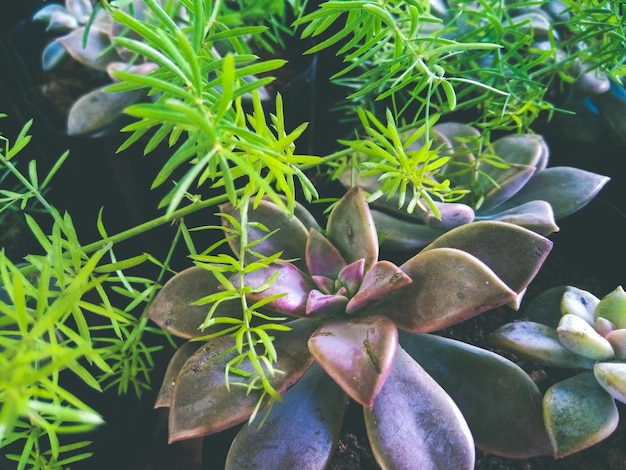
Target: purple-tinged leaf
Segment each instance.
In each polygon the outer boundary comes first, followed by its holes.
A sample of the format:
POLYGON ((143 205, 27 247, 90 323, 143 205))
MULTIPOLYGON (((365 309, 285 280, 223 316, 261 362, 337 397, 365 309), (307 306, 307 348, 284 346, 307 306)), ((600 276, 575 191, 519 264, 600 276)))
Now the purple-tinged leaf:
POLYGON ((393 322, 382 316, 367 316, 338 320, 326 323, 313 333, 308 341, 308 347, 315 359, 320 365, 350 397, 364 406, 371 407, 375 398, 386 380, 394 361, 398 343, 397 330, 393 322))
POLYGON ((176 351, 169 362, 160 388, 158 392, 154 407, 156 408, 167 407, 171 406, 172 395, 176 384, 176 380, 181 370, 185 363, 204 343, 199 341, 190 341, 181 345, 176 351))
POLYGON ((384 468, 413 469, 443 469, 470 470, 474 469, 475 455, 474 442, 469 428, 461 412, 451 398, 405 351, 399 348, 391 371, 372 408, 364 410, 365 422, 368 436, 376 461, 384 468))
POLYGON ((323 470, 327 465, 339 438, 347 400, 345 394, 319 366, 313 364, 300 380, 286 392, 282 401, 274 405, 269 415, 260 427, 256 422, 244 425, 232 442, 227 458, 225 470, 234 470, 258 468, 275 469, 316 469, 323 470))
POLYGON ((333 279, 337 278, 338 274, 347 265, 340 253, 327 238, 317 231, 313 229, 309 231, 309 237, 306 246, 306 263, 309 273, 313 276, 322 276, 333 279))
POLYGON ((412 282, 411 278, 405 274, 402 270, 392 263, 388 261, 379 261, 372 266, 367 272, 364 277, 358 292, 351 298, 346 307, 346 313, 352 313, 372 303, 382 299, 394 293, 403 288, 412 282))
POLYGON ((435 240, 422 251, 425 252, 432 249, 445 247, 459 249, 471 254, 483 262, 505 283, 512 289, 519 293, 525 290, 530 282, 535 276, 551 250, 553 245, 552 241, 530 230, 509 223, 493 221, 477 221, 451 230, 435 240))
POLYGON ((535 200, 524 203, 506 210, 494 212, 484 215, 481 213, 477 214, 477 220, 492 220, 514 224, 526 228, 543 236, 559 231, 559 228, 556 223, 552 207, 547 201, 535 200))
POLYGON ((519 366, 498 354, 459 341, 430 334, 415 334, 399 331, 400 345, 446 390, 461 410, 469 425, 477 447, 492 454, 513 458, 524 458, 552 454, 552 448, 543 423, 542 404, 542 395, 535 383, 519 366))
POLYGON ((431 227, 417 220, 405 220, 377 210, 372 210, 372 215, 375 222, 380 240, 380 244, 388 250, 409 251, 413 251, 421 249, 443 234, 446 231, 431 227))
POLYGON ((329 216, 327 226, 327 232, 328 238, 339 251, 345 260, 349 264, 360 259, 365 259, 365 271, 378 259, 378 244, 376 228, 368 205, 363 190, 357 187, 349 189, 334 207, 329 216))
POLYGON ((336 289, 336 280, 332 279, 322 276, 312 276, 313 281, 319 290, 325 294, 329 294, 329 295, 334 293, 336 289))
POLYGON ((338 280, 346 289, 349 296, 353 296, 358 290, 363 279, 365 266, 365 259, 360 259, 344 267, 339 273, 338 280))
MULTIPOLYGON (((248 391, 246 387, 232 385, 228 388, 225 377, 226 363, 234 357, 234 339, 228 336, 221 336, 209 340, 186 361, 177 378, 170 406, 169 423, 169 442, 208 435, 227 429, 248 419, 254 410, 261 396, 262 390, 248 391)), ((277 360, 273 367, 283 372, 274 376, 270 381, 273 387, 281 393, 296 382, 312 364, 313 359, 307 348, 307 338, 320 326, 316 321, 299 319, 285 324, 292 328, 287 332, 277 332, 273 343, 277 353, 277 360)), ((247 359, 240 368, 249 372, 255 370, 247 359)), ((239 379, 231 373, 231 380, 239 379)))
MULTIPOLYGON (((199 330, 199 326, 204 322, 211 305, 194 305, 194 302, 219 291, 221 286, 210 271, 195 266, 186 269, 177 274, 169 280, 157 294, 151 304, 148 311, 148 317, 164 329, 177 336, 187 339, 217 331, 214 329, 199 330)), ((225 317, 234 317, 241 318, 242 312, 240 302, 224 302, 216 310, 215 315, 225 317)))
POLYGON ((430 209, 422 216, 425 224, 435 229, 446 231, 471 222, 474 220, 474 210, 468 205, 460 203, 442 203, 434 201, 435 206, 437 207, 440 213, 440 218, 437 218, 435 214, 430 209))
POLYGON ((433 331, 453 325, 483 312, 505 304, 516 298, 516 293, 510 289, 482 262, 464 251, 448 248, 439 248, 421 252, 399 267, 414 281, 393 295, 386 298, 371 307, 372 312, 386 315, 401 328, 416 332, 426 332, 433 331))
POLYGON ((325 294, 315 289, 310 291, 308 297, 306 305, 306 315, 317 316, 330 316, 339 315, 345 312, 345 308, 348 302, 348 298, 344 295, 338 294, 325 294))

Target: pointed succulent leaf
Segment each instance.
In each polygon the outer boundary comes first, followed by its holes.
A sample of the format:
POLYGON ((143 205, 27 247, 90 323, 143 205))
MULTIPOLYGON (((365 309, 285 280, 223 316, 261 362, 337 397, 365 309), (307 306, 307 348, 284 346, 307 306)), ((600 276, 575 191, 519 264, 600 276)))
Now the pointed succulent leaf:
POLYGON ((567 314, 562 317, 556 331, 560 341, 564 346, 574 353, 596 361, 602 361, 614 358, 614 352, 610 342, 596 332, 591 325, 579 316, 571 314, 567 314))
POLYGON ((93 3, 89 0, 66 0, 65 3, 66 9, 83 24, 87 22, 93 10, 93 3))
MULTIPOLYGON (((247 231, 248 243, 258 241, 252 248, 256 252, 266 256, 271 256, 282 251, 282 259, 291 260, 300 269, 306 273, 305 252, 309 229, 295 216, 290 218, 288 213, 272 202, 263 199, 255 209, 250 209, 248 213, 248 224, 261 224, 266 227, 269 232, 276 232, 265 238, 269 233, 257 227, 249 225, 247 231)), ((233 216, 240 224, 241 220, 239 210, 231 204, 224 204, 219 206, 221 212, 233 216)), ((238 236, 228 240, 231 249, 237 256, 240 252, 240 242, 238 236)), ((225 227, 230 227, 230 223, 224 218, 223 223, 225 227)))
POLYGON ((336 284, 336 280, 332 279, 322 276, 311 276, 315 284, 320 291, 325 294, 332 294, 335 290, 336 284))
POLYGON ((559 227, 556 224, 552 208, 546 201, 530 201, 503 211, 493 212, 488 215, 477 214, 476 220, 492 220, 510 223, 526 228, 543 236, 559 231, 559 227))
POLYGON ((372 215, 376 225, 381 245, 389 250, 400 251, 414 251, 424 247, 443 234, 446 230, 436 229, 418 221, 406 220, 402 219, 377 210, 372 210, 372 215))
POLYGON ((88 67, 96 70, 105 71, 107 63, 120 59, 114 49, 110 47, 111 44, 109 36, 104 32, 95 28, 90 28, 87 37, 87 42, 83 43, 83 37, 85 33, 85 27, 81 27, 74 30, 66 35, 56 39, 68 52, 74 60, 88 67))
POLYGON ((505 283, 512 289, 519 293, 525 289, 536 274, 551 250, 553 243, 548 239, 530 230, 509 223, 493 221, 479 221, 461 226, 446 233, 427 246, 423 251, 444 247, 455 248, 469 253, 484 263, 505 283))
POLYGON ((365 423, 369 440, 375 457, 382 468, 404 468, 469 470, 474 468, 475 456, 474 442, 468 426, 462 414, 452 399, 405 351, 399 348, 392 370, 371 409, 364 408, 365 423))
MULTIPOLYGON (((228 336, 219 336, 210 340, 186 361, 177 377, 170 406, 169 423, 169 442, 212 434, 229 428, 244 421, 250 417, 261 397, 262 390, 248 391, 247 387, 227 386, 225 375, 226 364, 234 357, 234 339, 228 336)), ((273 387, 281 393, 296 382, 310 366, 313 359, 306 346, 306 340, 320 324, 314 321, 299 319, 288 323, 290 331, 276 333, 273 344, 277 351, 277 360, 273 367, 283 372, 274 376, 270 381, 273 387)), ((240 368, 249 372, 255 369, 246 359, 240 368)))
POLYGON ((306 315, 317 316, 332 316, 339 315, 345 312, 345 309, 349 299, 345 295, 337 294, 326 294, 314 289, 309 292, 306 305, 306 315))
POLYGON ((605 439, 616 429, 619 419, 618 411, 613 397, 600 386, 591 371, 587 371, 565 380, 561 381, 549 388, 544 396, 544 420, 554 448, 554 454, 557 459, 583 450, 605 439))
POLYGON ((421 252, 400 266, 400 270, 410 277, 413 282, 402 289, 373 306, 372 310, 388 316, 401 328, 416 332, 434 331, 460 322, 483 312, 505 304, 516 298, 516 293, 510 289, 482 262, 464 251, 448 248, 440 248, 421 252))
POLYGON ((611 345, 615 353, 616 358, 622 361, 626 361, 626 329, 619 329, 608 332, 605 337, 611 345))
POLYGON ((365 259, 360 259, 344 267, 339 273, 337 279, 346 290, 349 297, 353 296, 358 290, 363 279, 365 266, 365 259))
POLYGON ((42 70, 46 72, 51 70, 58 66, 68 55, 66 50, 59 42, 55 41, 50 41, 45 47, 42 53, 41 62, 42 66, 42 70))
MULTIPOLYGON (((208 295, 220 291, 220 284, 209 270, 194 266, 182 271, 171 278, 156 295, 148 310, 147 316, 162 328, 179 337, 190 338, 209 333, 214 330, 199 330, 200 326, 205 320, 210 308, 208 304, 197 304, 196 302, 208 295)), ((242 310, 239 302, 222 302, 218 308, 216 316, 242 318, 242 310)))
POLYGON ((524 313, 525 318, 530 321, 541 323, 554 329, 557 327, 562 315, 561 310, 561 306, 563 295, 567 291, 570 286, 563 285, 550 288, 543 291, 531 299, 525 308, 524 313))
POLYGON ((162 383, 157 395, 154 406, 156 408, 165 407, 169 407, 171 404, 172 397, 177 378, 181 370, 185 363, 204 343, 199 341, 188 341, 180 346, 169 361, 162 383))
POLYGON ((509 166, 507 169, 491 167, 489 171, 490 176, 499 184, 487 192, 481 211, 487 212, 498 206, 509 199, 521 189, 539 169, 541 166, 545 166, 548 152, 545 141, 538 135, 525 134, 527 135, 509 135, 496 140, 492 143, 494 154, 504 159, 509 166))
POLYGON ((67 134, 73 136, 81 136, 96 135, 110 131, 110 129, 117 120, 123 117, 124 109, 133 104, 143 99, 146 95, 144 90, 135 90, 116 92, 105 91, 104 87, 91 91, 81 96, 74 102, 68 114, 67 123, 67 134))
POLYGON ((519 366, 498 354, 463 342, 430 334, 416 334, 399 331, 400 344, 446 391, 461 410, 468 423, 477 446, 486 452, 510 458, 524 458, 552 454, 552 448, 543 423, 542 406, 542 395, 535 383, 519 366))
POLYGON ((352 313, 372 303, 382 299, 394 293, 403 288, 412 282, 411 278, 405 274, 402 270, 392 263, 388 261, 379 261, 370 268, 365 275, 358 291, 350 300, 346 307, 346 313, 352 313))
POLYGON ((561 315, 573 314, 583 319, 590 325, 595 325, 594 312, 600 300, 595 296, 589 292, 572 286, 567 286, 564 291, 560 307, 561 315))
MULTIPOLYGON (((600 334, 608 339, 608 335, 614 331, 616 331, 615 325, 610 321, 602 317, 597 317, 594 322, 594 329, 600 334)), ((619 331, 626 331, 626 330, 620 329, 619 331)))
POLYGON ((554 212, 555 219, 558 220, 579 210, 592 200, 611 178, 584 170, 571 167, 551 167, 537 173, 525 184, 523 188, 498 208, 500 210, 516 206, 532 200, 544 200, 550 204, 554 212))
POLYGON ((226 461, 225 470, 251 469, 255 468, 278 469, 316 469, 323 470, 327 466, 340 434, 346 403, 345 393, 314 363, 301 379, 285 393, 282 401, 274 405, 269 415, 262 425, 255 423, 246 424, 237 434, 230 447, 226 461))
POLYGON ((393 322, 382 316, 366 316, 333 321, 325 324, 315 331, 308 341, 309 350, 320 365, 351 398, 366 407, 371 407, 375 399, 388 376, 394 361, 398 343, 397 330, 393 322))
MULTIPOLYGON (((245 274, 245 285, 253 290, 245 296, 253 303, 269 297, 277 295, 281 295, 263 306, 278 313, 305 317, 307 300, 310 290, 317 288, 312 279, 290 263, 274 263, 266 268, 262 268, 245 274)), ((231 279, 235 286, 239 287, 239 282, 235 278, 231 279)))
POLYGON ((468 205, 460 203, 443 203, 435 201, 434 203, 440 214, 438 218, 432 210, 428 210, 422 217, 425 224, 436 229, 446 231, 471 222, 474 220, 474 210, 468 205))
POLYGON ((349 189, 334 207, 329 216, 327 226, 327 232, 328 238, 340 252, 348 264, 361 259, 365 259, 365 271, 378 259, 378 245, 376 228, 368 205, 363 190, 357 187, 349 189))
POLYGON ((584 368, 589 369, 593 367, 593 361, 589 359, 574 353, 561 344, 556 330, 540 323, 525 321, 519 321, 503 325, 495 330, 490 337, 490 343, 494 346, 526 357, 548 366, 572 368, 584 368))
POLYGON ((310 229, 308 239, 306 246, 306 263, 309 273, 313 276, 322 276, 333 279, 337 278, 338 274, 347 264, 336 247, 325 237, 316 230, 310 229))
POLYGON ((612 322, 616 328, 621 329, 626 328, 626 293, 621 286, 619 286, 601 299, 596 308, 595 312, 595 316, 604 318, 612 322))
POLYGON ((626 363, 608 362, 600 362, 595 364, 593 372, 596 379, 600 386, 615 399, 626 404, 626 363))

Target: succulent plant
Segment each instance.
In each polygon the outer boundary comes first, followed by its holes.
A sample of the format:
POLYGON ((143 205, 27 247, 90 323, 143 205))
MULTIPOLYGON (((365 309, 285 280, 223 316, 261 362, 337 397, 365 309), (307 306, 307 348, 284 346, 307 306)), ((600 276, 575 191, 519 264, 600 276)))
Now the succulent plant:
POLYGON ((333 206, 324 231, 305 207, 297 205, 293 217, 270 200, 261 200, 255 209, 240 209, 228 204, 221 206, 226 239, 237 258, 247 260, 240 272, 227 274, 208 261, 235 259, 199 255, 196 265, 176 274, 162 288, 149 308, 149 318, 176 336, 189 340, 176 351, 169 365, 155 406, 169 408, 169 440, 173 441, 212 434, 243 423, 257 413, 264 392, 258 386, 261 361, 245 351, 241 344, 256 331, 250 321, 240 330, 241 317, 251 304, 258 310, 252 319, 263 330, 251 344, 267 348, 271 333, 271 349, 276 352, 275 373, 260 376, 280 394, 260 425, 252 421, 241 427, 229 450, 226 468, 324 468, 338 440, 347 400, 362 405, 367 433, 377 461, 385 468, 474 468, 474 445, 498 454, 517 457, 552 453, 541 418, 540 393, 533 381, 516 364, 490 351, 431 333, 494 308, 516 302, 541 265, 553 245, 548 239, 516 225, 498 221, 478 221, 449 231, 400 266, 380 259, 376 227, 363 190, 354 186, 333 206), (244 292, 243 302, 219 302, 232 289, 244 292), (284 331, 276 329, 277 314, 292 319, 281 324, 284 331), (240 224, 247 228, 234 237, 240 224), (238 377, 231 366, 236 360, 238 377))
POLYGON ((547 388, 543 400, 543 411, 545 424, 551 439, 556 457, 562 457, 582 450, 601 441, 610 435, 618 425, 619 415, 615 400, 626 404, 626 294, 621 285, 601 299, 589 292, 572 286, 559 286, 544 291, 531 301, 525 311, 525 320, 503 325, 492 334, 491 342, 497 347, 531 359, 545 365, 572 369, 573 375, 547 388))
MULTIPOLYGON (((490 148, 479 149, 476 144, 482 135, 475 127, 457 122, 437 123, 432 128, 432 149, 439 149, 440 154, 450 156, 450 160, 431 177, 441 182, 449 179, 451 187, 467 190, 463 198, 454 202, 435 202, 440 214, 438 218, 426 204, 409 214, 396 195, 389 198, 380 197, 371 203, 375 222, 381 233, 383 247, 393 250, 412 250, 423 247, 450 229, 475 221, 503 221, 527 228, 545 236, 559 230, 555 221, 583 208, 611 178, 574 167, 548 167, 549 149, 543 138, 536 134, 506 135, 493 141, 490 148), (478 171, 461 171, 465 167, 475 167, 478 171), (481 187, 476 186, 476 179, 482 180, 481 187)), ((345 186, 356 183, 371 195, 378 191, 383 181, 376 176, 355 176, 349 167, 339 178, 345 186)), ((421 139, 407 147, 407 153, 418 152, 425 142, 421 139)))

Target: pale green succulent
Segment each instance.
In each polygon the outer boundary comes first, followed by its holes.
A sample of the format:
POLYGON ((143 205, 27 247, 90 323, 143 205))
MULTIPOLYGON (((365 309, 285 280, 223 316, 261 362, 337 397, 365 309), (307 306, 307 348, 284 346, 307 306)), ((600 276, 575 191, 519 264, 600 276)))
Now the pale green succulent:
POLYGON ((572 286, 560 286, 546 290, 530 302, 526 310, 526 320, 509 323, 498 328, 490 339, 495 346, 529 358, 547 366, 569 368, 577 371, 574 375, 551 386, 546 392, 543 399, 544 421, 552 442, 556 457, 562 457, 582 450, 605 439, 615 430, 619 421, 618 409, 615 401, 626 403, 626 293, 621 286, 600 299, 589 292, 572 286))

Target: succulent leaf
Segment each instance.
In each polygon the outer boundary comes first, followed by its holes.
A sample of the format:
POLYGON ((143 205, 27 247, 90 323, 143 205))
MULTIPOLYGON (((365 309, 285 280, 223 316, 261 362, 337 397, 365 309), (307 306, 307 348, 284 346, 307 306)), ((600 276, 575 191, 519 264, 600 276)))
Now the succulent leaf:
POLYGON ((404 350, 399 348, 391 373, 377 397, 371 409, 364 408, 365 424, 375 458, 383 468, 408 468, 469 470, 474 468, 475 455, 474 444, 470 430, 458 407, 450 397, 404 350))
POLYGON ((471 222, 474 220, 475 216, 474 210, 468 205, 459 203, 441 203, 434 200, 434 204, 439 211, 439 218, 430 209, 422 215, 422 219, 426 225, 438 230, 447 231, 457 227, 471 222))
MULTIPOLYGON (((197 266, 193 266, 182 271, 168 280, 155 297, 148 310, 147 316, 162 328, 179 337, 187 339, 212 332, 217 330, 199 330, 200 325, 204 322, 211 306, 195 303, 210 293, 217 292, 220 286, 214 275, 208 270, 197 266)), ((220 316, 242 318, 242 309, 240 304, 236 302, 225 302, 219 305, 217 313, 220 316)))
POLYGON ((311 290, 308 295, 306 306, 306 315, 313 316, 317 315, 320 316, 332 316, 339 315, 345 312, 345 308, 348 302, 348 298, 344 295, 339 294, 325 294, 317 290, 311 290))
POLYGON ((171 406, 172 397, 177 378, 181 370, 185 363, 204 343, 199 341, 188 341, 180 346, 176 351, 170 360, 166 369, 163 380, 155 401, 154 408, 167 407, 171 406))
POLYGON ((310 229, 308 239, 306 246, 306 263, 309 273, 313 276, 322 276, 333 279, 337 278, 338 274, 347 264, 339 251, 329 240, 316 230, 310 229))
POLYGON ((391 251, 414 251, 423 248, 445 232, 444 230, 436 229, 430 226, 399 218, 377 210, 372 210, 372 215, 376 225, 381 242, 385 248, 391 251))
POLYGON ((364 406, 371 407, 375 399, 388 376, 394 361, 398 344, 397 329, 391 320, 381 316, 367 316, 329 322, 320 327, 308 340, 308 347, 317 362, 343 389, 353 399, 364 406))
POLYGON ((400 345, 446 390, 461 410, 468 423, 477 446, 486 452, 511 458, 524 458, 552 454, 552 448, 543 423, 542 406, 542 395, 535 383, 519 366, 505 358, 490 351, 455 340, 431 334, 415 334, 399 331, 400 345))
POLYGON ((595 316, 604 318, 612 322, 618 330, 626 328, 626 293, 621 286, 619 286, 601 299, 595 310, 595 316))
POLYGON ((476 220, 492 220, 514 224, 525 228, 544 236, 559 231, 559 228, 556 223, 551 205, 545 201, 536 200, 538 201, 530 201, 500 212, 493 212, 488 215, 484 215, 481 213, 477 214, 476 220))
MULTIPOLYGON (((626 329, 620 329, 616 330, 613 330, 604 335, 611 345, 615 353, 616 358, 622 361, 626 361, 626 329)), ((602 320, 600 317, 598 320, 602 320)))
POLYGON ((572 286, 567 286, 563 292, 560 309, 562 315, 573 314, 583 319, 590 325, 594 325, 594 311, 600 300, 595 296, 589 292, 572 286))
POLYGON ((568 290, 570 286, 563 285, 547 289, 541 292, 530 300, 526 306, 524 313, 527 320, 543 324, 556 330, 562 315, 561 311, 561 307, 563 295, 568 290))
POLYGON ((519 293, 525 289, 536 274, 552 248, 552 242, 546 238, 530 230, 508 223, 493 221, 477 221, 470 224, 463 225, 444 234, 424 248, 423 252, 441 247, 455 248, 469 253, 487 265, 510 288, 519 293))
POLYGON ((87 37, 86 43, 83 42, 83 37, 85 33, 85 27, 80 27, 61 37, 56 39, 67 51, 73 59, 82 64, 93 69, 105 72, 107 63, 120 59, 114 49, 110 47, 111 41, 107 33, 96 28, 90 28, 87 37))
POLYGON ((365 268, 366 272, 378 258, 378 244, 376 228, 362 188, 354 187, 349 189, 334 207, 329 216, 327 226, 327 234, 328 238, 340 252, 345 260, 349 264, 360 259, 365 259, 365 268))
POLYGON ((351 263, 351 264, 344 267, 338 274, 337 279, 342 286, 347 290, 348 296, 354 296, 359 289, 364 275, 365 263, 365 259, 361 259, 351 263))
POLYGON ((506 285, 482 262, 466 252, 450 248, 436 248, 421 252, 400 266, 400 269, 412 279, 412 283, 372 307, 373 310, 389 317, 401 328, 416 332, 434 331, 452 325, 515 299, 516 293, 506 285))
POLYGON ((588 371, 569 378, 557 383, 548 389, 544 396, 544 420, 554 448, 554 454, 557 459, 583 450, 603 440, 611 434, 617 426, 619 419, 618 411, 613 397, 602 388, 598 383, 592 372, 588 371))
POLYGON ((556 331, 560 341, 565 347, 574 353, 596 361, 602 361, 614 358, 614 352, 610 342, 596 332, 590 324, 582 318, 573 314, 567 314, 562 317, 556 331))
POLYGON ((593 360, 578 355, 571 351, 561 344, 556 330, 543 324, 529 321, 519 321, 506 324, 496 329, 490 337, 490 343, 495 346, 532 359, 546 365, 557 367, 592 369, 593 365, 593 360))
POLYGON ((596 364, 595 364, 593 372, 596 379, 601 387, 615 399, 626 404, 626 363, 608 362, 601 362, 596 364))
POLYGON ((226 461, 225 470, 233 470, 257 468, 278 469, 294 468, 323 470, 329 461, 340 434, 347 399, 342 390, 324 372, 319 366, 313 364, 300 380, 287 391, 281 402, 275 404, 261 427, 256 423, 246 424, 237 434, 230 447, 226 461))
POLYGON ((358 291, 349 301, 345 310, 348 314, 353 313, 370 304, 386 297, 394 293, 403 288, 412 282, 411 278, 395 265, 388 261, 379 261, 370 268, 365 275, 362 281, 358 291))
MULTIPOLYGON (((185 363, 176 379, 172 397, 169 418, 169 442, 204 436, 227 429, 248 419, 254 410, 262 392, 256 389, 249 391, 247 387, 229 386, 225 380, 224 373, 226 365, 234 355, 234 339, 229 336, 220 336, 211 339, 195 352, 185 363)), ((276 333, 273 344, 277 351, 277 360, 273 367, 283 373, 275 375, 271 381, 275 389, 281 393, 297 381, 312 364, 313 359, 306 346, 306 340, 319 325, 316 321, 299 319, 288 323, 290 331, 276 333)), ((246 360, 241 368, 250 372, 254 370, 252 365, 246 360)))

